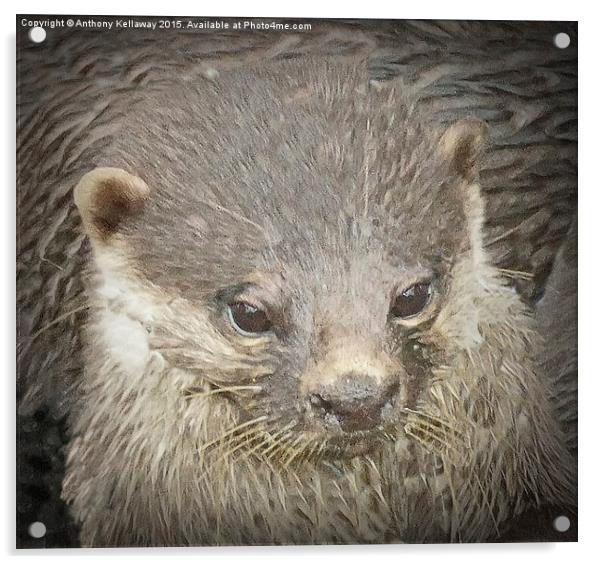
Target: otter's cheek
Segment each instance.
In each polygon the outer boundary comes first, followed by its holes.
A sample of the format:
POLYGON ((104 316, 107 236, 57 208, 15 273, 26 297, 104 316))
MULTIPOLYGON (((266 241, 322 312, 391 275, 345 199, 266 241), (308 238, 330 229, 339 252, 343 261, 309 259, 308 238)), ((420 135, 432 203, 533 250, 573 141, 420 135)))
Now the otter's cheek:
POLYGON ((147 365, 150 355, 148 332, 140 322, 131 318, 126 314, 109 311, 103 311, 100 315, 100 321, 99 325, 102 329, 102 335, 110 353, 110 357, 118 362, 127 373, 138 373, 144 370, 147 365))
POLYGON ((404 375, 402 379, 401 392, 401 401, 403 407, 414 407, 418 399, 422 393, 430 384, 432 380, 435 353, 431 348, 417 341, 412 340, 406 343, 402 350, 402 362, 404 370, 404 375))

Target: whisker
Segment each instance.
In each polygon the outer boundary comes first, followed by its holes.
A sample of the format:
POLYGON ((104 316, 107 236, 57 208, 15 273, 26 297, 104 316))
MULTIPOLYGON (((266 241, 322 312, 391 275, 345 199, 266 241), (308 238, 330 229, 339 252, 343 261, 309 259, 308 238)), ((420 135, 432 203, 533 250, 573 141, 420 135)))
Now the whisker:
POLYGON ((241 435, 234 435, 231 441, 228 442, 229 446, 233 444, 234 445, 219 458, 218 463, 227 458, 239 450, 253 442, 257 438, 261 437, 265 432, 265 430, 260 428, 258 429, 254 428, 246 432, 241 435))
POLYGON ((298 445, 303 439, 303 435, 299 435, 291 444, 289 448, 290 448, 291 453, 285 463, 283 467, 286 470, 291 465, 294 460, 303 450, 303 447, 299 448, 298 445))
POLYGON ((32 341, 52 327, 68 318, 72 315, 76 314, 89 308, 88 304, 81 306, 77 307, 58 316, 35 332, 29 337, 29 340, 32 341))
POLYGON ((187 391, 185 395, 186 398, 203 398, 222 393, 234 392, 239 391, 246 390, 261 391, 263 387, 259 386, 252 385, 250 386, 235 386, 219 387, 215 389, 209 391, 203 392, 195 392, 187 391))
POLYGON ((315 439, 311 436, 304 444, 302 448, 301 447, 301 452, 304 453, 300 458, 299 460, 299 464, 303 464, 309 460, 309 455, 311 451, 309 447, 315 439))
POLYGON ((440 436, 432 432, 430 428, 421 426, 422 425, 410 423, 404 427, 405 432, 410 436, 429 449, 435 449, 440 452, 444 450, 447 452, 452 451, 459 455, 461 451, 452 444, 440 436), (415 431, 420 431, 423 436, 417 435, 415 431), (437 443, 441 446, 437 447, 433 442, 437 443))
POLYGON ((405 408, 402 410, 409 414, 416 416, 420 418, 427 419, 431 421, 436 423, 441 426, 456 434, 462 436, 459 430, 453 427, 452 427, 450 423, 430 413, 414 410, 409 408, 405 408))
POLYGON ((427 420, 418 418, 416 419, 410 420, 405 424, 407 425, 415 427, 436 436, 447 439, 456 439, 459 437, 457 435, 447 429, 434 425, 427 420))
POLYGON ((269 416, 263 415, 251 420, 242 423, 230 429, 217 438, 202 446, 199 452, 201 453, 212 446, 216 444, 235 433, 239 430, 250 426, 258 424, 267 420, 269 416))
MULTIPOLYGON (((275 433, 271 435, 271 439, 274 441, 281 441, 283 437, 283 435, 290 436, 290 435, 289 431, 296 425, 296 421, 291 421, 275 433)), ((266 453, 262 452, 262 455, 266 453)))
POLYGON ((252 441, 248 440, 243 440, 250 437, 253 439, 263 437, 267 433, 269 433, 269 427, 263 425, 259 426, 254 426, 247 430, 243 433, 239 434, 235 434, 231 436, 228 442, 228 446, 234 446, 238 445, 242 442, 248 443, 252 441))
MULTIPOLYGON (((225 459, 247 446, 253 443, 256 439, 260 438, 270 431, 268 428, 263 426, 258 428, 254 427, 245 431, 244 433, 237 435, 231 435, 227 445, 230 447, 228 451, 224 453, 216 460, 211 463, 206 470, 206 474, 210 473, 211 469, 213 468, 225 459)), ((278 420, 272 419, 270 423, 278 420)), ((265 419, 269 419, 266 415, 265 419)))
POLYGON ((286 470, 287 466, 287 462, 296 451, 295 445, 299 444, 299 436, 294 436, 294 433, 292 439, 288 436, 281 446, 281 457, 280 459, 281 467, 286 470))
POLYGON ((310 460, 314 461, 317 457, 317 454, 318 450, 322 443, 322 441, 316 442, 318 441, 316 441, 310 452, 310 454, 308 457, 308 461, 310 460))
POLYGON ((290 430, 295 424, 295 422, 291 422, 286 426, 273 434, 267 433, 265 440, 260 443, 247 453, 247 456, 250 456, 256 452, 265 445, 269 445, 268 449, 260 453, 261 458, 273 447, 270 443, 275 442, 273 443, 278 444, 278 437, 290 430))
POLYGON ((420 444, 424 446, 429 450, 433 449, 431 445, 422 438, 412 432, 411 429, 405 428, 405 433, 410 437, 417 441, 420 444))
POLYGON ((277 442, 272 445, 261 453, 261 456, 271 461, 279 454, 282 452, 288 438, 294 434, 290 431, 280 437, 279 437, 277 442), (266 455, 271 452, 268 456, 266 455))
POLYGON ((428 425, 420 421, 416 421, 406 424, 410 427, 417 431, 421 431, 424 435, 438 441, 443 444, 448 444, 447 440, 449 436, 441 432, 437 432, 441 430, 428 425))
MULTIPOLYGON (((269 426, 265 425, 258 428, 254 427, 242 434, 238 435, 233 435, 228 442, 229 450, 222 455, 217 461, 220 461, 239 451, 245 447, 249 447, 254 444, 253 448, 245 452, 244 459, 246 459, 264 445, 270 443, 274 435, 270 434, 272 430, 269 426)), ((273 417, 268 423, 273 424, 279 420, 273 417)), ((286 429, 281 429, 275 434, 277 435, 286 431, 286 429)))
POLYGON ((497 268, 498 272, 505 276, 512 278, 524 280, 530 280, 534 278, 534 276, 532 273, 503 268, 497 268))
POLYGON ((484 243, 484 247, 486 248, 502 240, 522 227, 520 226, 522 225, 518 225, 508 230, 484 243))
POLYGON ((323 439, 318 450, 317 455, 320 458, 325 449, 327 445, 328 441, 325 439, 323 439))
POLYGON ((263 438, 260 442, 247 452, 245 454, 245 458, 248 458, 254 454, 263 447, 272 443, 274 439, 272 435, 268 432, 265 432, 263 438))

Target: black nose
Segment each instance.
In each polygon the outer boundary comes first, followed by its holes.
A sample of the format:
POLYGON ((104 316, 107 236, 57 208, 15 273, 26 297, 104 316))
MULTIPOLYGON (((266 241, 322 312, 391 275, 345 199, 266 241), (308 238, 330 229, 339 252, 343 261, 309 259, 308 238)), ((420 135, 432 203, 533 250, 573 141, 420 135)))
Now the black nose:
POLYGON ((310 394, 309 399, 312 409, 322 415, 328 424, 335 417, 343 431, 350 432, 370 429, 378 425, 381 421, 382 409, 398 390, 398 382, 384 384, 369 377, 350 374, 330 384, 320 386, 310 394))

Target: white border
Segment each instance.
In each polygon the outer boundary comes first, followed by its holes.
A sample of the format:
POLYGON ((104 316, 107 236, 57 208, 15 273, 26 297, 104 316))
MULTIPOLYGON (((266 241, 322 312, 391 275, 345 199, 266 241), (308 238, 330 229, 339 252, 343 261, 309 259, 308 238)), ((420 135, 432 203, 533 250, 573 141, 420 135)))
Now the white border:
POLYGON ((526 2, 522 0, 485 1, 407 2, 348 1, 338 6, 322 1, 304 0, 298 3, 222 1, 212 4, 171 1, 164 3, 148 0, 144 2, 101 0, 96 6, 79 1, 49 2, 25 1, 2 4, 2 20, 5 69, 2 91, 3 135, 2 168, 5 172, 5 184, 2 192, 3 232, 1 249, 4 274, 0 277, 3 318, 0 358, 4 360, 4 415, 2 419, 7 448, 0 470, 5 491, 3 509, 0 513, 0 532, 4 554, 15 558, 14 500, 15 496, 14 407, 15 341, 14 301, 15 219, 14 133, 15 103, 15 13, 44 14, 109 14, 306 17, 543 20, 579 20, 579 250, 580 260, 579 277, 580 317, 579 362, 580 471, 579 544, 466 545, 250 548, 212 549, 136 549, 57 551, 19 551, 22 563, 43 557, 46 562, 62 562, 65 556, 85 556, 97 561, 108 556, 115 562, 139 562, 170 557, 202 559, 207 562, 235 559, 246 563, 324 561, 362 562, 372 558, 393 562, 412 561, 445 563, 484 561, 489 563, 541 560, 551 563, 593 562, 600 527, 601 481, 597 478, 600 473, 602 394, 600 362, 596 355, 600 349, 600 251, 599 218, 601 185, 599 160, 601 82, 600 77, 600 20, 593 3, 570 1, 526 2))

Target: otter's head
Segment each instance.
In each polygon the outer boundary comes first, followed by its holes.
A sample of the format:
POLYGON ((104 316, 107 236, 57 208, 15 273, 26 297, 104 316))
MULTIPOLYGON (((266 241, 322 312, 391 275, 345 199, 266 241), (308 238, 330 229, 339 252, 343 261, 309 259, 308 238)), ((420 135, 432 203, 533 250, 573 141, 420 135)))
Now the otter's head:
POLYGON ((371 90, 356 70, 322 63, 306 66, 287 61, 267 70, 226 75, 196 91, 189 85, 174 98, 150 100, 125 123, 122 135, 98 164, 108 165, 85 174, 74 196, 93 247, 97 324, 104 336, 103 354, 110 354, 124 382, 128 371, 139 375, 139 387, 156 385, 143 376, 151 356, 162 359, 162 385, 172 405, 182 405, 182 429, 211 428, 204 442, 241 438, 231 448, 288 461, 316 456, 349 458, 403 435, 408 413, 413 411, 440 370, 452 364, 454 353, 476 345, 479 335, 474 291, 481 259, 480 226, 482 211, 476 183, 478 158, 484 145, 485 125, 477 120, 464 119, 443 130, 425 127, 409 110, 404 109, 393 91, 371 90))

